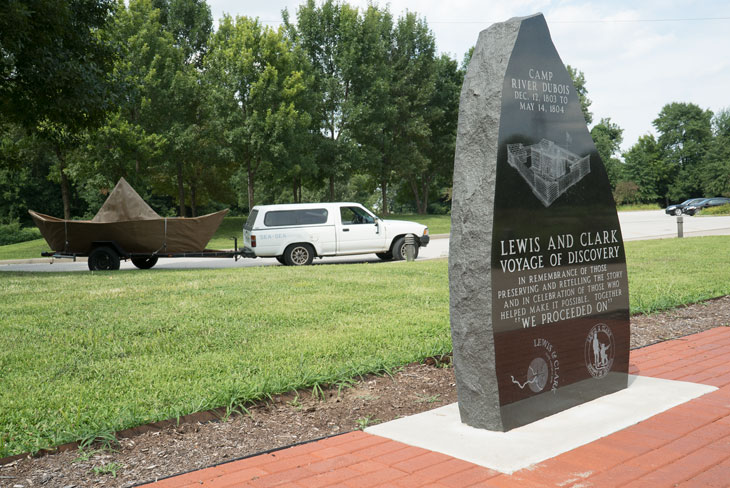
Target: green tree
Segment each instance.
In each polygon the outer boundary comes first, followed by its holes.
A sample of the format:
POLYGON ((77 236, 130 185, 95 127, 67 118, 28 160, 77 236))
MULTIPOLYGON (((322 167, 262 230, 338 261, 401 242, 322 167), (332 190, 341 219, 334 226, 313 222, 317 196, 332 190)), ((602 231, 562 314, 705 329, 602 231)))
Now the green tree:
POLYGON ((204 0, 154 0, 160 9, 160 20, 165 30, 173 36, 175 49, 182 55, 182 62, 177 66, 170 87, 169 99, 174 109, 169 120, 168 137, 172 150, 170 154, 174 159, 174 168, 180 215, 185 215, 185 203, 189 203, 192 215, 197 216, 199 203, 209 198, 214 188, 220 189, 215 176, 222 177, 218 170, 225 166, 215 148, 222 138, 217 137, 217 131, 220 127, 210 106, 212 85, 204 81, 204 62, 212 29, 212 18, 210 8, 204 0))
MULTIPOLYGON (((92 206, 102 203, 105 192, 115 184, 119 177, 123 176, 145 196, 148 189, 171 195, 170 172, 174 175, 170 137, 171 121, 178 118, 179 107, 174 99, 173 84, 176 72, 185 64, 182 51, 176 47, 173 35, 165 30, 160 20, 160 11, 148 0, 131 0, 128 6, 120 5, 110 29, 110 36, 119 48, 119 56, 114 67, 115 77, 119 83, 122 96, 116 111, 108 116, 103 126, 88 135, 86 149, 72 166, 71 173, 92 206)), ((184 197, 180 213, 184 216, 184 197)))
POLYGON ((430 187, 435 176, 433 162, 426 154, 433 141, 432 127, 440 117, 439 110, 435 105, 437 74, 437 64, 435 56, 435 38, 424 20, 413 13, 409 12, 398 19, 394 29, 390 60, 392 67, 392 77, 389 84, 391 105, 386 129, 389 139, 387 157, 395 167, 395 175, 405 180, 413 193, 419 213, 426 213, 430 187))
POLYGON ((110 80, 109 76, 114 58, 114 47, 106 38, 103 30, 115 7, 114 0, 24 0, 4 2, 0 12, 0 112, 5 120, 13 121, 33 130, 41 121, 65 125, 72 131, 94 125, 99 122, 112 102, 110 80))
POLYGON ((637 184, 639 189, 639 201, 644 202, 654 202, 665 201, 667 193, 675 175, 671 167, 667 166, 661 156, 661 152, 656 140, 653 135, 649 134, 640 137, 637 142, 628 151, 623 154, 624 160, 624 178, 637 184))
POLYGON ((471 46, 468 50, 464 55, 461 66, 461 69, 465 72, 472 58, 475 46, 471 46))
POLYGON ((244 169, 247 183, 248 209, 252 208, 255 203, 255 184, 258 172, 263 164, 270 163, 274 168, 283 165, 301 149, 292 146, 293 134, 300 128, 309 126, 310 119, 306 113, 298 108, 295 103, 306 89, 306 83, 298 61, 283 28, 277 30, 267 27, 262 27, 259 21, 245 17, 232 18, 226 15, 221 21, 217 32, 212 36, 206 66, 216 86, 219 116, 223 118, 226 149, 234 161, 244 169))
POLYGON ((109 40, 104 29, 115 5, 112 0, 73 0, 66 2, 46 0, 29 0, 6 3, 0 16, 0 112, 5 121, 15 122, 43 137, 53 146, 57 159, 51 178, 60 184, 65 219, 71 217, 71 188, 67 169, 69 151, 81 138, 83 131, 101 124, 106 113, 113 105, 111 69, 115 54, 113 45, 109 40))
POLYGON ((107 123, 90 137, 85 161, 77 167, 77 178, 86 188, 85 195, 88 200, 100 203, 100 195, 121 176, 125 177, 144 195, 149 191, 164 195, 176 195, 178 215, 186 216, 188 204, 192 213, 196 216, 200 204, 209 201, 212 196, 230 195, 222 181, 227 181, 224 159, 218 149, 222 140, 211 105, 210 85, 204 81, 205 72, 201 69, 212 25, 209 6, 197 0, 131 0, 127 8, 121 7, 115 18, 113 33, 122 53, 114 69, 124 88, 124 99, 116 113, 107 118, 107 123))
POLYGON ((702 188, 705 196, 714 196, 721 195, 726 196, 730 195, 730 112, 727 108, 718 112, 714 117, 712 122, 713 130, 713 137, 706 152, 701 177, 702 188))
POLYGON ((641 198, 639 186, 635 182, 623 180, 617 183, 613 193, 615 201, 617 205, 623 205, 639 203, 641 198))
POLYGON ((675 176, 666 196, 667 200, 679 200, 702 195, 702 168, 705 154, 712 137, 711 121, 713 113, 709 110, 703 110, 695 104, 674 102, 664 106, 653 123, 659 134, 658 142, 664 165, 671 169, 675 176))
POLYGON ((429 136, 423 139, 421 145, 422 158, 409 158, 403 168, 403 178, 412 193, 418 214, 426 214, 429 208, 430 197, 433 190, 439 190, 442 194, 450 187, 452 178, 460 91, 463 80, 463 73, 458 67, 457 62, 445 54, 435 59, 435 75, 432 79, 431 96, 425 109, 429 136))
POLYGON ((197 68, 202 68, 204 56, 207 50, 207 44, 213 29, 213 21, 210 8, 205 0, 153 0, 153 6, 160 11, 159 21, 165 29, 172 34, 176 44, 184 53, 186 64, 194 64, 197 68))
POLYGON ((335 180, 346 178, 352 167, 354 146, 349 131, 353 107, 352 100, 352 87, 355 74, 354 58, 358 45, 359 18, 357 10, 346 3, 327 0, 318 7, 314 0, 309 0, 298 8, 296 27, 288 23, 288 15, 285 11, 285 22, 295 44, 301 47, 308 58, 314 79, 313 87, 316 94, 312 133, 318 135, 313 141, 316 147, 318 169, 329 182, 329 200, 335 200, 335 180))
POLYGON ((194 65, 186 64, 177 71, 171 87, 171 99, 177 107, 175 119, 171 121, 167 137, 170 143, 170 154, 173 158, 176 177, 178 200, 181 204, 181 215, 184 210, 185 202, 189 204, 192 216, 197 216, 199 207, 215 197, 231 195, 225 184, 228 180, 231 169, 219 149, 225 142, 223 135, 223 125, 218 118, 213 106, 214 94, 210 92, 216 88, 206 78, 205 73, 198 71, 194 65))
POLYGON ((49 181, 48 177, 56 163, 55 155, 49 143, 33 132, 29 132, 15 123, 0 124, 0 223, 5 224, 15 221, 25 224, 32 223, 27 210, 32 209, 53 215, 62 215, 63 208, 59 185, 49 181))
POLYGON ((572 80, 580 101, 581 108, 587 125, 591 125, 593 118, 593 116, 589 109, 592 102, 587 96, 586 80, 583 72, 574 68, 569 65, 565 66, 572 80))
POLYGON ((590 132, 599 155, 605 166, 610 184, 612 189, 616 189, 616 185, 622 178, 622 169, 623 165, 620 160, 616 157, 620 150, 620 145, 623 141, 623 129, 616 124, 611 122, 610 118, 602 118, 599 123, 594 126, 590 132))
POLYGON ((392 130, 395 115, 390 84, 393 78, 393 66, 391 58, 393 39, 393 20, 389 12, 370 5, 363 14, 358 44, 360 48, 356 53, 355 65, 357 69, 356 75, 353 80, 353 103, 355 104, 351 129, 354 137, 359 145, 363 162, 362 168, 373 180, 381 192, 380 210, 383 215, 387 215, 389 210, 388 189, 394 174, 393 143, 392 130))

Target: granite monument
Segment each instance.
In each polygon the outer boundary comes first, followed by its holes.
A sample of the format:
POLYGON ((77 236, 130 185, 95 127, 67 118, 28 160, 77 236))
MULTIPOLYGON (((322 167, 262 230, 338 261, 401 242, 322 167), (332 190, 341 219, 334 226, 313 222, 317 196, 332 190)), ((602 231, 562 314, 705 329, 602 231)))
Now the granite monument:
POLYGON ((626 387, 628 379, 629 334, 628 284, 621 231, 607 175, 587 128, 573 83, 553 44, 544 17, 540 14, 496 24, 481 32, 468 68, 461 94, 455 160, 449 266, 451 328, 461 421, 471 426, 504 432, 626 387))

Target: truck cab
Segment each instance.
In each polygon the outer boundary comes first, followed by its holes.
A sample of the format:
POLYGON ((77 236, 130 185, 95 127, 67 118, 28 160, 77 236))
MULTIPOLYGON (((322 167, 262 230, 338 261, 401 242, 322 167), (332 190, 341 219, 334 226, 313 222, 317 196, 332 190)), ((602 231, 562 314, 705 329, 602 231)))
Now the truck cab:
POLYGON ((283 264, 292 265, 310 265, 315 257, 347 255, 374 253, 382 260, 405 259, 405 239, 409 234, 414 237, 416 248, 427 245, 430 239, 427 226, 413 222, 381 219, 359 203, 349 202, 271 205, 255 206, 251 211, 243 230, 245 251, 258 257, 273 257, 283 264))

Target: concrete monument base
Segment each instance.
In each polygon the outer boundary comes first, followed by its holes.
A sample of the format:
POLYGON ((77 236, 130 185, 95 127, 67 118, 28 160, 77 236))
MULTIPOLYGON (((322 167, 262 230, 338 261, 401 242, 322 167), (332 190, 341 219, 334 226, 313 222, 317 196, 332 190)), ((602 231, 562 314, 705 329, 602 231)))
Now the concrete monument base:
POLYGON ((653 416, 717 389, 712 386, 640 376, 630 376, 628 388, 577 406, 507 432, 498 432, 470 427, 461 422, 457 403, 415 415, 366 428, 366 432, 414 446, 438 452, 491 469, 508 474, 554 457, 643 421, 653 416))

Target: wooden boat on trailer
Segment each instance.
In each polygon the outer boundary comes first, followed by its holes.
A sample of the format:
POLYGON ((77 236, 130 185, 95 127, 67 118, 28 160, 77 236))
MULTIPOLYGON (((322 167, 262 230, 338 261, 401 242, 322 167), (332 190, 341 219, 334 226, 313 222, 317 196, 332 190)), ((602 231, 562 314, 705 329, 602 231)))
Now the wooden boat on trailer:
POLYGON ((88 265, 90 270, 110 270, 119 269, 121 259, 130 259, 135 266, 142 269, 149 269, 155 265, 159 257, 238 257, 245 255, 235 246, 235 252, 206 250, 206 246, 220 225, 228 209, 198 217, 189 218, 175 217, 159 217, 122 177, 100 210, 92 220, 65 220, 29 210, 30 214, 52 251, 43 253, 46 257, 71 258, 88 255, 88 265))

